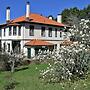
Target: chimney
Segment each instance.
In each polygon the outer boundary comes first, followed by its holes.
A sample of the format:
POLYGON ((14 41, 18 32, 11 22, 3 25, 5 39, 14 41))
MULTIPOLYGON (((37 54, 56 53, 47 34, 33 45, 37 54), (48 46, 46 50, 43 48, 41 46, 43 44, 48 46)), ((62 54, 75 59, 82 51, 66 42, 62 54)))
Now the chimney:
POLYGON ((30 10, 30 4, 31 3, 27 2, 26 9, 26 18, 29 18, 30 10))
POLYGON ((53 17, 50 15, 48 18, 52 20, 53 20, 53 17))
POLYGON ((57 16, 57 22, 62 23, 62 16, 63 15, 59 14, 57 16))
POLYGON ((7 7, 6 10, 6 22, 9 22, 10 20, 10 7, 7 7))

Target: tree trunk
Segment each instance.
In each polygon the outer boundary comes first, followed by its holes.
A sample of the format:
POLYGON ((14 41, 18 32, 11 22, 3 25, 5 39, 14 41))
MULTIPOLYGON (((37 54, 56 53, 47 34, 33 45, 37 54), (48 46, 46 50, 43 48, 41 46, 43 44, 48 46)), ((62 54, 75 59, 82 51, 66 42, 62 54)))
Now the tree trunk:
POLYGON ((15 60, 13 60, 12 62, 11 69, 12 74, 14 72, 15 60))

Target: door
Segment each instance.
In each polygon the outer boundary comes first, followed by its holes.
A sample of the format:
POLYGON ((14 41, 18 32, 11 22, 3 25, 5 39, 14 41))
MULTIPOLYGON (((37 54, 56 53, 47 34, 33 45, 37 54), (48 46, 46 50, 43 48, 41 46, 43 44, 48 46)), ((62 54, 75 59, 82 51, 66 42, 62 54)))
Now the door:
POLYGON ((20 53, 21 52, 21 48, 20 41, 18 40, 16 41, 12 41, 12 48, 15 53, 20 53))
POLYGON ((31 58, 31 48, 28 48, 28 58, 31 58))

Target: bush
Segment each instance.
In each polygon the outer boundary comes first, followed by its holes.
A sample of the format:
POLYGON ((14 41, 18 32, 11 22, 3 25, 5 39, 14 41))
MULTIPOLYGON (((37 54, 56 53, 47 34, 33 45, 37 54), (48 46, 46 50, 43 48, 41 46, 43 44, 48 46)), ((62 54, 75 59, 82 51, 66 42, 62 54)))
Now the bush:
POLYGON ((60 48, 59 53, 57 56, 57 59, 55 54, 54 56, 53 54, 53 59, 54 63, 52 64, 53 63, 49 63, 49 67, 47 67, 47 70, 43 70, 41 73, 42 79, 47 82, 60 82, 62 80, 71 80, 69 81, 84 77, 86 75, 87 75, 89 67, 90 55, 90 51, 86 49, 83 45, 75 45, 77 46, 71 45, 73 46, 66 46, 66 47, 64 46, 60 48))
POLYGON ((6 84, 5 82, 4 89, 7 90, 13 90, 17 84, 19 84, 13 77, 13 73, 8 73, 5 78, 6 80, 6 84))
POLYGON ((0 51, 0 70, 10 70, 10 66, 8 62, 9 61, 9 57, 8 54, 4 53, 1 53, 0 51))
POLYGON ((18 83, 15 81, 10 81, 4 86, 5 90, 11 90, 15 88, 15 87, 18 83))
POLYGON ((19 54, 14 52, 12 53, 13 52, 9 53, 3 51, 3 50, 1 51, 0 52, 0 70, 6 70, 10 71, 11 69, 11 72, 14 72, 14 68, 18 66, 22 65, 24 57, 23 53, 19 54))

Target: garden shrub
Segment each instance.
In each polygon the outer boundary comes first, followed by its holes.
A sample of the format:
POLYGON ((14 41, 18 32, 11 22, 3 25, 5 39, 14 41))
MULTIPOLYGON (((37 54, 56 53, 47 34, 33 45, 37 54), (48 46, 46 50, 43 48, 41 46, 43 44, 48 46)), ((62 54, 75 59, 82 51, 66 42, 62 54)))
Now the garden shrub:
POLYGON ((45 70, 42 71, 41 74, 43 80, 47 82, 60 82, 62 80, 71 80, 69 81, 84 77, 86 75, 87 75, 89 67, 90 57, 90 51, 87 49, 82 45, 73 45, 71 46, 62 46, 59 51, 59 53, 56 57, 56 55, 53 55, 53 58, 52 58, 54 62, 55 63, 49 63, 49 67, 45 70))

